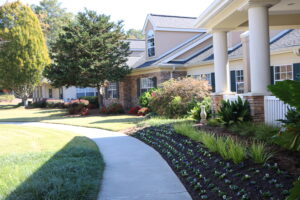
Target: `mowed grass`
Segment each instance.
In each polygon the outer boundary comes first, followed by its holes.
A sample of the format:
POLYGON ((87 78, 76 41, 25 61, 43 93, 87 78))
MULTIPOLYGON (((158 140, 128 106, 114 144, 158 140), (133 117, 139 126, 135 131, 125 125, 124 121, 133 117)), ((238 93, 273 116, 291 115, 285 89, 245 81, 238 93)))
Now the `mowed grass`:
POLYGON ((62 109, 26 109, 23 107, 14 108, 10 108, 2 106, 0 106, 0 122, 41 122, 63 124, 79 126, 87 127, 104 129, 114 131, 118 131, 130 128, 135 127, 137 123, 143 119, 141 117, 130 115, 105 115, 83 116, 68 116, 66 110, 62 109))
POLYGON ((101 155, 95 143, 86 137, 69 132, 35 127, 12 125, 0 125, 0 200, 35 200, 46 199, 50 200, 59 199, 73 200, 82 199, 91 199, 95 200, 99 191, 104 165, 101 155))

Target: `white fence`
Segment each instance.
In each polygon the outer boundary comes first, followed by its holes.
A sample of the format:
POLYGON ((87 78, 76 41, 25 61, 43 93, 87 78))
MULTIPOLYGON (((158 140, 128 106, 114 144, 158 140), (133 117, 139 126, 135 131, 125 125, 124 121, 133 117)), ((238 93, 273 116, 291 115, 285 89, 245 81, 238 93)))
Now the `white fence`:
POLYGON ((282 122, 276 121, 280 119, 285 119, 285 114, 287 113, 289 106, 290 105, 285 104, 280 100, 274 96, 265 96, 264 99, 264 107, 265 123, 271 125, 280 126, 282 122))
POLYGON ((224 100, 229 100, 229 102, 237 101, 238 100, 238 96, 239 96, 243 99, 244 98, 240 95, 236 94, 232 95, 225 95, 223 96, 224 100))

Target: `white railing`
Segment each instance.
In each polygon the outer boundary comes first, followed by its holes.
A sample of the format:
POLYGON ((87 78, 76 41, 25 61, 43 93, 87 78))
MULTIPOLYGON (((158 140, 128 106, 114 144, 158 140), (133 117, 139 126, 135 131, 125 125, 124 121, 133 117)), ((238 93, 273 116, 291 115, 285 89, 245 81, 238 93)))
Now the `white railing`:
POLYGON ((223 95, 224 100, 229 100, 229 102, 237 101, 238 100, 238 96, 240 96, 243 100, 243 97, 237 94, 234 94, 230 95, 223 95))
POLYGON ((265 96, 264 99, 264 107, 265 123, 271 125, 280 126, 282 122, 276 121, 280 119, 285 119, 285 114, 287 113, 289 106, 274 96, 265 96))

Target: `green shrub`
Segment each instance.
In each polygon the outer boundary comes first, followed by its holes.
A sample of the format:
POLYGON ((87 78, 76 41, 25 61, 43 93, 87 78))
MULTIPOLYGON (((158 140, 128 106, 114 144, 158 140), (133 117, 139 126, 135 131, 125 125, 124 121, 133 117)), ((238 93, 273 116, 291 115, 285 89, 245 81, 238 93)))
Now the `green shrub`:
POLYGON ((228 157, 232 159, 235 164, 237 164, 243 161, 247 157, 247 153, 245 145, 230 137, 228 137, 226 141, 228 150, 228 157))
POLYGON ((149 107, 149 104, 152 98, 152 93, 156 91, 158 89, 154 88, 152 89, 149 90, 149 91, 142 93, 140 97, 139 98, 139 105, 142 107, 149 107))
POLYGON ((257 123, 247 122, 243 122, 245 123, 240 123, 232 125, 229 129, 233 132, 239 135, 243 136, 254 137, 257 139, 266 141, 270 142, 272 137, 277 134, 278 134, 280 128, 262 123, 257 123))
POLYGON ((198 121, 202 120, 201 119, 200 115, 201 111, 201 106, 205 106, 205 110, 207 114, 207 119, 209 119, 210 118, 212 113, 211 108, 212 101, 210 97, 205 97, 202 102, 196 102, 195 104, 188 114, 189 114, 189 116, 198 121))
POLYGON ((272 153, 268 152, 264 143, 260 142, 253 141, 249 149, 249 152, 250 156, 254 162, 255 163, 264 163, 270 159, 273 155, 272 153))
POLYGON ((113 103, 109 105, 109 106, 101 108, 100 113, 103 114, 121 114, 125 113, 124 109, 122 105, 123 104, 117 103, 113 103))
POLYGON ((204 145, 207 148, 212 152, 217 152, 218 150, 216 143, 217 143, 217 139, 215 135, 213 133, 209 133, 201 132, 200 140, 204 145))
POLYGON ((230 158, 230 156, 228 152, 227 146, 228 140, 227 142, 228 138, 226 140, 225 137, 217 137, 216 140, 216 144, 218 153, 226 160, 229 160, 230 158))
POLYGON ((195 127, 193 127, 192 123, 177 123, 179 124, 174 124, 174 126, 173 126, 176 133, 186 136, 192 139, 192 140, 199 141, 200 135, 199 131, 196 130, 195 127))
POLYGON ((300 176, 294 183, 293 189, 292 187, 289 192, 290 192, 290 193, 286 200, 299 200, 300 198, 300 176))
POLYGON ((243 122, 251 121, 252 119, 250 111, 250 105, 248 101, 247 100, 243 101, 239 96, 237 101, 230 102, 229 100, 225 101, 223 100, 221 104, 220 110, 218 113, 218 114, 223 122, 224 125, 227 126, 238 123, 243 122))
POLYGON ((46 99, 41 99, 43 100, 37 101, 32 103, 31 106, 34 108, 46 108, 46 99))
POLYGON ((10 102, 14 100, 15 98, 15 96, 14 95, 6 94, 1 94, 0 97, 0 102, 10 102))
POLYGON ((212 118, 207 121, 207 125, 210 126, 214 127, 221 126, 221 120, 218 118, 212 118))
POLYGON ((89 101, 88 100, 78 99, 77 100, 73 100, 70 102, 64 105, 66 105, 67 106, 69 114, 81 114, 81 112, 86 113, 87 111, 87 107, 89 103, 89 101))
POLYGON ((211 88, 206 81, 202 81, 191 78, 184 78, 182 79, 174 80, 174 79, 167 81, 160 85, 159 89, 153 92, 151 100, 149 104, 150 108, 156 113, 162 116, 169 118, 178 118, 186 116, 190 110, 194 107, 196 101, 201 102, 204 98, 208 96, 211 88))
POLYGON ((47 108, 64 108, 64 101, 59 99, 48 99, 45 101, 46 107, 47 108))
POLYGON ((89 102, 89 103, 88 107, 91 108, 99 108, 98 99, 98 97, 96 96, 82 96, 84 97, 80 97, 80 99, 88 100, 89 102))

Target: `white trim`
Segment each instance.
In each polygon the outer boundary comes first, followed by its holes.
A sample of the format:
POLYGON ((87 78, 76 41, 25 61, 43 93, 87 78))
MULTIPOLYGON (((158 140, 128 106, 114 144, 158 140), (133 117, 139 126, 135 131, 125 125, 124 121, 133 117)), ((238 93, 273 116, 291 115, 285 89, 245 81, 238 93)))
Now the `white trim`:
MULTIPOLYGON (((284 81, 282 80, 276 80, 275 77, 276 74, 275 69, 277 67, 281 68, 281 66, 286 66, 290 65, 291 66, 292 78, 293 79, 283 79, 286 80, 294 80, 294 63, 290 64, 286 64, 276 65, 273 66, 273 80, 274 84, 277 82, 284 81)), ((279 71, 279 74, 283 73, 279 71)))
POLYGON ((145 51, 145 49, 141 49, 137 48, 135 49, 131 49, 128 51, 145 51))
POLYGON ((206 29, 202 29, 188 28, 169 28, 159 27, 155 27, 154 30, 157 31, 167 31, 182 32, 192 32, 203 33, 207 32, 206 29))
POLYGON ((175 58, 179 56, 184 53, 193 48, 199 44, 211 38, 212 38, 212 34, 208 34, 210 35, 207 35, 196 42, 195 42, 191 45, 184 49, 178 52, 172 56, 171 56, 163 61, 163 63, 166 63, 175 58))
POLYGON ((207 23, 208 20, 216 15, 225 7, 233 1, 234 0, 215 0, 205 11, 201 13, 199 17, 198 17, 194 26, 197 28, 201 27, 202 28, 203 28, 205 23, 207 23))
POLYGON ((143 30, 142 28, 142 33, 145 34, 145 30, 149 22, 152 24, 154 30, 156 26, 151 19, 151 14, 148 14, 144 23, 143 30))

